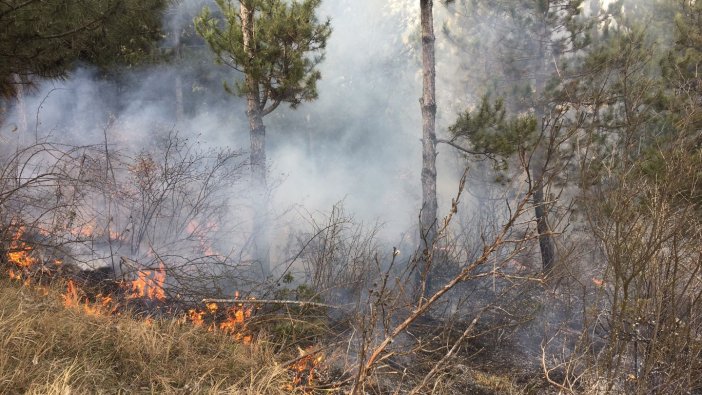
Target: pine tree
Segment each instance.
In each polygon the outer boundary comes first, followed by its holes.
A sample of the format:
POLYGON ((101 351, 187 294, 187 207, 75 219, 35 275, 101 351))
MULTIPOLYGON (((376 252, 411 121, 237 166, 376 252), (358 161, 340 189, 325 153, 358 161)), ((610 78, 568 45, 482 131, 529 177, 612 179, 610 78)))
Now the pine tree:
POLYGON ((543 270, 548 273, 553 267, 556 258, 554 241, 548 220, 548 204, 544 195, 548 181, 544 174, 548 161, 544 138, 540 144, 533 144, 534 136, 543 133, 550 127, 549 120, 553 113, 560 117, 555 96, 566 81, 558 67, 565 57, 582 50, 589 42, 588 29, 591 25, 580 16, 582 0, 523 0, 518 2, 471 3, 471 9, 486 15, 485 20, 501 27, 501 33, 492 37, 489 43, 477 46, 478 50, 501 54, 491 60, 495 73, 487 78, 488 83, 481 88, 486 92, 503 99, 492 105, 485 99, 477 110, 464 112, 451 128, 453 136, 452 144, 462 147, 463 151, 493 156, 509 156, 521 149, 531 149, 527 171, 531 185, 543 270), (505 119, 505 110, 510 114, 511 120, 505 119))
MULTIPOLYGON (((216 0, 220 15, 214 14, 206 7, 195 21, 197 31, 207 42, 220 62, 243 74, 243 78, 236 81, 234 88, 225 83, 225 90, 246 97, 250 136, 250 163, 254 190, 259 194, 256 210, 257 224, 261 223, 263 218, 266 183, 266 158, 264 117, 274 111, 281 103, 287 103, 294 109, 304 101, 312 101, 318 97, 316 83, 322 75, 315 67, 322 61, 327 40, 331 33, 330 20, 320 21, 315 14, 322 0, 287 1, 283 0, 216 0)), ((260 239, 265 229, 255 230, 257 256, 265 276, 269 273, 266 242, 260 239)))
POLYGON ((17 80, 28 85, 41 78, 64 78, 78 60, 101 66, 109 66, 115 63, 130 64, 149 51, 150 46, 160 38, 160 26, 162 13, 168 4, 169 0, 90 0, 86 1, 70 0, 12 0, 0 2, 0 96, 13 97, 17 92, 17 80))
POLYGON ((436 100, 436 82, 433 16, 433 0, 420 0, 422 52, 423 93, 420 102, 423 122, 422 135, 422 169, 421 173, 422 193, 422 205, 420 217, 420 251, 422 255, 420 275, 423 279, 424 293, 428 293, 431 283, 430 278, 431 250, 434 246, 437 230, 437 212, 438 208, 436 186, 437 173, 436 168, 436 113, 437 109, 436 100))

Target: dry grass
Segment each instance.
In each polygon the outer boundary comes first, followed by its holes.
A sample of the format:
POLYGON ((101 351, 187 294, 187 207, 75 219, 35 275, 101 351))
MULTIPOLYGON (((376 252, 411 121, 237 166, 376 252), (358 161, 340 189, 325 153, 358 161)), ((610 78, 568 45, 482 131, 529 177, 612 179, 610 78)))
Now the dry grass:
POLYGON ((198 328, 171 320, 147 322, 124 317, 87 316, 81 310, 63 308, 59 293, 51 289, 46 296, 36 290, 20 287, 3 279, 0 283, 0 394, 147 393, 266 394, 286 393, 283 389, 289 378, 287 372, 275 363, 275 358, 262 341, 247 347, 236 343, 226 335, 208 333, 198 328))

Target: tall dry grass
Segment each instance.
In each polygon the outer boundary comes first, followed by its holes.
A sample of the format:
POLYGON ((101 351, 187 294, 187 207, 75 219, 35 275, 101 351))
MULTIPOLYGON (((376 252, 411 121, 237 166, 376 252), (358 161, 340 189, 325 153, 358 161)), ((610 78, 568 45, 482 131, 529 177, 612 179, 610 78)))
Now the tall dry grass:
POLYGON ((270 394, 288 393, 283 389, 290 379, 286 370, 275 362, 275 357, 263 341, 247 346, 235 343, 228 335, 207 332, 199 328, 173 320, 142 321, 127 317, 87 316, 82 310, 64 308, 58 291, 52 289, 46 290, 46 295, 36 289, 22 288, 2 278, 0 282, 0 394, 153 393, 270 394))

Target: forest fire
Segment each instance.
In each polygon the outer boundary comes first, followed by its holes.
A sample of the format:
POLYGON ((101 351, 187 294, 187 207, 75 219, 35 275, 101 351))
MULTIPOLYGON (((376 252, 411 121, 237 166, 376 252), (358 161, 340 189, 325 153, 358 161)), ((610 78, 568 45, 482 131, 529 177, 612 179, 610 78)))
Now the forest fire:
POLYGON ((118 315, 118 310, 119 306, 113 302, 113 297, 100 294, 95 296, 95 300, 91 302, 86 294, 78 286, 77 288, 75 281, 69 280, 66 283, 66 292, 62 295, 64 306, 67 308, 81 308, 86 315, 103 316, 118 315))
POLYGON ((12 238, 7 255, 8 261, 19 267, 27 268, 37 263, 37 260, 33 257, 31 255, 33 248, 21 240, 25 232, 25 227, 20 226, 12 238))
POLYGON ((287 385, 284 389, 287 391, 292 391, 296 388, 310 388, 314 386, 319 374, 320 367, 323 360, 323 355, 315 351, 311 347, 305 350, 298 349, 300 356, 288 368, 293 374, 292 382, 287 385))
POLYGON ((94 237, 96 225, 92 222, 90 222, 80 226, 72 228, 70 231, 71 235, 78 238, 90 238, 94 237))
MULTIPOLYGON (((243 303, 238 303, 225 309, 222 311, 217 303, 211 302, 207 302, 204 309, 188 309, 187 318, 193 325, 201 327, 207 327, 207 330, 211 332, 218 330, 231 336, 238 342, 246 344, 250 344, 253 339, 247 328, 247 322, 254 312, 254 308, 245 306, 243 303)), ((235 300, 240 298, 238 290, 235 294, 235 300)))
POLYGON ((127 298, 134 299, 147 299, 160 301, 164 301, 166 297, 164 288, 164 284, 166 276, 165 269, 163 262, 159 262, 159 268, 155 270, 140 270, 136 273, 138 278, 130 282, 131 293, 127 298))
POLYGON ((22 276, 14 271, 13 269, 9 269, 8 271, 8 275, 11 280, 21 280, 22 278, 22 276))
MULTIPOLYGON (((166 271, 164 262, 159 262, 159 267, 155 269, 143 269, 136 271, 136 279, 129 281, 115 281, 117 290, 115 294, 93 293, 87 290, 99 284, 85 284, 88 288, 82 289, 81 282, 70 278, 66 280, 65 290, 61 296, 63 305, 68 308, 78 308, 88 315, 110 316, 119 314, 134 301, 138 300, 156 302, 160 305, 169 303, 165 289, 166 271)), ((206 327, 209 332, 219 331, 231 336, 235 341, 250 345, 253 338, 247 329, 246 324, 254 312, 253 308, 244 306, 241 302, 223 309, 216 303, 206 303, 203 308, 189 308, 183 317, 183 321, 199 327, 206 327)), ((5 272, 11 280, 22 282, 24 286, 30 286, 34 284, 31 268, 38 266, 40 262, 32 256, 33 248, 21 240, 25 229, 20 227, 12 239, 10 249, 6 254, 7 261, 10 265, 5 272)), ((62 264, 62 260, 54 259, 52 268, 57 268, 62 264)), ((150 321, 149 313, 142 318, 150 321)), ((235 292, 235 299, 239 299, 239 293, 235 292)))
MULTIPOLYGON (((253 341, 253 334, 249 327, 250 319, 260 309, 240 298, 240 292, 235 292, 233 300, 210 302, 205 301, 200 307, 189 308, 182 314, 182 302, 169 299, 165 288, 167 279, 166 264, 161 261, 156 269, 143 268, 133 271, 134 280, 96 279, 93 271, 86 269, 76 272, 72 264, 64 264, 62 260, 54 258, 46 258, 44 262, 36 249, 23 240, 25 230, 21 226, 10 240, 5 257, 5 267, 3 271, 9 279, 36 290, 47 297, 50 293, 48 284, 56 280, 66 285, 58 298, 66 309, 74 309, 90 316, 110 317, 123 315, 135 308, 141 312, 132 317, 149 325, 153 324, 155 315, 177 317, 179 322, 203 328, 209 332, 218 332, 228 336, 235 342, 250 345, 253 341), (44 276, 44 272, 50 272, 50 276, 44 276)), ((313 352, 300 350, 301 356, 287 367, 292 380, 285 386, 291 391, 302 391, 306 393, 316 380, 322 358, 313 352)))

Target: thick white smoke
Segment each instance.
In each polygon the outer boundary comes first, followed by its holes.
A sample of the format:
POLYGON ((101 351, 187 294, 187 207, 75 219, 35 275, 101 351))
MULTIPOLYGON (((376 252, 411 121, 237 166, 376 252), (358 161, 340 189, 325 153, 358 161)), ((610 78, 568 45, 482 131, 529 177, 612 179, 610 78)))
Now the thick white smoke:
MULTIPOLYGON (((275 186, 272 208, 277 216, 289 212, 283 222, 295 222, 299 212, 327 212, 340 200, 357 221, 385 223, 382 235, 390 244, 415 228, 421 201, 420 177, 421 159, 421 118, 420 114, 421 76, 419 53, 419 2, 407 0, 327 0, 319 11, 320 17, 330 16, 334 30, 327 47, 326 58, 319 67, 324 78, 319 82, 319 99, 293 110, 283 106, 265 119, 271 184, 275 186)), ((103 132, 110 119, 115 119, 109 138, 136 152, 150 145, 157 131, 175 129, 207 146, 248 150, 248 126, 244 111, 244 99, 224 94, 220 80, 237 78, 235 73, 213 63, 202 43, 198 59, 143 67, 122 72, 118 83, 105 81, 98 70, 79 66, 66 81, 46 81, 26 98, 24 105, 29 121, 29 129, 23 138, 25 142, 50 135, 52 139, 79 144, 98 144, 104 140, 103 132), (176 123, 174 80, 181 77, 186 102, 185 120, 176 123)), ((438 58, 439 134, 443 133, 455 112, 469 97, 456 97, 457 92, 468 90, 455 85, 454 53, 442 50, 442 6, 436 5, 438 58)), ((165 16, 165 27, 170 33, 162 44, 164 52, 171 50, 176 43, 174 37, 188 30, 193 17, 208 2, 190 0, 177 3, 165 16)), ((445 211, 456 188, 462 164, 450 150, 440 147, 439 181, 440 209, 445 211)), ((4 128, 17 123, 18 111, 12 111, 4 128)))

